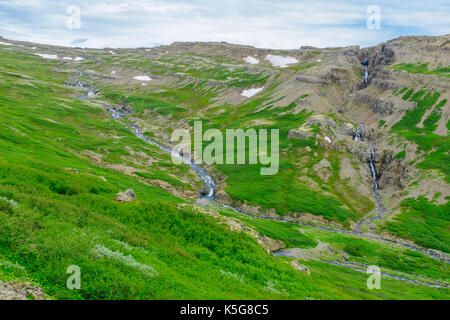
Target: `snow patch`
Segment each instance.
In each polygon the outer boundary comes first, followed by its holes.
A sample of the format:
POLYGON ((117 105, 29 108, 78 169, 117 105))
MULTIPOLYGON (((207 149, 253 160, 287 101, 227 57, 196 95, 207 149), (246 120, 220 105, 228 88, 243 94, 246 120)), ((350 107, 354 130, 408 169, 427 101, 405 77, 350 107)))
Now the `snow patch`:
POLYGON ((12 44, 11 43, 7 43, 3 42, 0 41, 0 45, 4 45, 11 46, 12 44))
POLYGON ((244 96, 248 98, 253 96, 263 90, 263 86, 262 88, 257 88, 247 89, 242 91, 241 95, 244 96))
POLYGON ((266 59, 273 65, 271 66, 277 67, 284 68, 291 64, 297 63, 298 61, 296 58, 288 56, 268 55, 267 54, 266 59))
POLYGON ((36 53, 34 54, 44 58, 49 59, 56 59, 59 57, 56 55, 48 54, 36 53))
POLYGON ((152 79, 150 77, 146 76, 135 76, 134 79, 141 81, 151 81, 152 79))
POLYGON ((250 64, 258 64, 259 62, 259 60, 253 57, 249 56, 245 58, 244 57, 244 61, 250 64))
POLYGON ((75 59, 74 57, 74 61, 80 61, 85 59, 81 57, 76 57, 75 59))
POLYGON ((72 58, 70 57, 64 57, 61 59, 66 60, 72 60, 72 58))
POLYGON ((325 140, 329 143, 331 143, 331 139, 327 136, 326 135, 325 140))

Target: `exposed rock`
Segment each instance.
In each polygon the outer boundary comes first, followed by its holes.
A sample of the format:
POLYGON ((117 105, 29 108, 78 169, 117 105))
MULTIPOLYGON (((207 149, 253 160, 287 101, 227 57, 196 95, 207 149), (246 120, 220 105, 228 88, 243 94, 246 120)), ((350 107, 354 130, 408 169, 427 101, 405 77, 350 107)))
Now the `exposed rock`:
POLYGON ((327 180, 332 176, 333 172, 332 171, 332 167, 328 160, 324 159, 321 160, 321 161, 313 166, 314 169, 317 173, 320 178, 325 181, 329 181, 327 180))
POLYGON ((287 136, 288 139, 292 138, 299 139, 304 139, 309 138, 314 136, 315 135, 311 132, 306 131, 302 131, 298 129, 290 129, 287 136))
POLYGON ((135 193, 133 189, 127 189, 125 193, 131 198, 136 199, 135 193))
POLYGON ((279 240, 273 239, 264 235, 263 236, 259 235, 257 240, 259 244, 265 246, 271 251, 275 251, 280 250, 286 247, 285 243, 283 241, 279 240))
POLYGON ((367 161, 371 158, 370 145, 371 144, 366 141, 355 141, 351 140, 353 141, 347 141, 344 146, 344 150, 356 155, 359 159, 363 161, 367 161))
POLYGON ((394 106, 392 102, 387 102, 375 97, 371 95, 360 93, 362 92, 357 92, 353 97, 353 102, 359 105, 367 106, 369 108, 373 110, 373 112, 380 114, 386 114, 390 113, 393 109, 394 106))
POLYGON ((309 76, 297 76, 295 80, 303 83, 314 84, 319 84, 323 86, 324 86, 329 84, 329 80, 328 82, 325 77, 324 77, 320 79, 315 77, 309 76))
POLYGON ((33 287, 29 282, 4 282, 0 280, 0 300, 26 300, 30 299, 37 300, 42 300, 46 299, 43 293, 41 288, 37 287, 33 287))
POLYGON ((210 189, 206 184, 203 184, 203 185, 200 191, 200 194, 204 196, 209 195, 210 189))
POLYGON ((320 125, 321 128, 335 128, 336 126, 336 122, 331 118, 324 115, 316 114, 307 119, 306 123, 309 125, 320 125))
POLYGON ((136 199, 135 193, 133 189, 129 189, 125 191, 127 192, 120 192, 116 194, 115 200, 119 202, 130 202, 133 200, 131 199, 136 199))
POLYGON ((341 88, 345 90, 348 88, 348 83, 350 78, 351 79, 352 78, 349 70, 343 67, 331 67, 327 72, 321 75, 320 76, 321 79, 323 83, 327 85, 334 82, 338 84, 341 88))
POLYGON ((387 162, 383 162, 378 171, 380 176, 379 179, 379 183, 381 186, 389 184, 395 186, 400 189, 406 188, 406 181, 410 175, 410 167, 408 167, 404 161, 398 159, 389 163, 387 162))
POLYGON ((300 264, 297 260, 293 260, 289 262, 287 262, 296 270, 305 273, 308 275, 310 275, 310 269, 306 266, 302 264, 300 264))
POLYGON ((387 65, 391 64, 394 60, 395 53, 393 49, 386 44, 382 44, 377 46, 368 48, 361 50, 359 57, 361 61, 367 58, 368 60, 368 67, 370 72, 373 72, 375 68, 381 65, 387 65))
POLYGON ((349 123, 345 123, 341 125, 340 125, 337 130, 337 133, 346 136, 354 136, 354 135, 356 131, 357 130, 353 124, 349 123))

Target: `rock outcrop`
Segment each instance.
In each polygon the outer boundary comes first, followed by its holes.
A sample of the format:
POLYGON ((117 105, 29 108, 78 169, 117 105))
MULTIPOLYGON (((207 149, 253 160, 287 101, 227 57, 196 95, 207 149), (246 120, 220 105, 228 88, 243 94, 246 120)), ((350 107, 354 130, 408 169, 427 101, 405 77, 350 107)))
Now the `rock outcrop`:
POLYGON ((291 260, 293 261, 288 262, 294 269, 303 273, 307 273, 305 274, 310 275, 310 269, 306 266, 302 264, 295 260, 291 260))
POLYGON ((44 300, 46 299, 43 293, 41 288, 32 286, 29 282, 4 282, 0 280, 0 300, 26 300, 30 299, 37 300, 44 300))
POLYGON ((136 199, 135 193, 133 189, 129 189, 124 192, 120 192, 116 194, 115 199, 116 201, 121 202, 130 202, 133 200, 131 199, 136 199))
POLYGON ((378 114, 388 114, 393 111, 394 106, 392 102, 384 101, 380 99, 368 94, 364 94, 360 92, 358 92, 352 96, 353 103, 360 105, 365 106, 373 110, 373 112, 377 113, 378 114))

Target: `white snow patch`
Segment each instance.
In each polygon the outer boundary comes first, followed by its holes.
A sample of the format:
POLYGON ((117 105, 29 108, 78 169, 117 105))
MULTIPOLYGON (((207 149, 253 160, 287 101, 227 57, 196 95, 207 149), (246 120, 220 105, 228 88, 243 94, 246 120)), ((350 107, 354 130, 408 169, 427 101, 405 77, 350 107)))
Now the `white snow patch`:
POLYGON ((151 81, 152 79, 150 77, 146 76, 135 76, 134 79, 141 81, 151 81))
POLYGON ((331 143, 331 139, 327 136, 326 135, 325 140, 329 143, 331 143))
POLYGON ((253 57, 249 56, 245 58, 244 57, 244 61, 250 64, 258 64, 259 62, 259 60, 253 57))
POLYGON ((297 63, 298 61, 296 58, 288 56, 268 55, 267 54, 266 59, 273 65, 271 66, 277 67, 284 68, 291 64, 297 63))
POLYGON ((48 54, 36 53, 34 54, 44 58, 49 59, 56 59, 59 57, 56 55, 48 54))
POLYGON ((111 72, 112 75, 115 75, 116 73, 115 69, 114 71, 113 69, 111 72))
POLYGON ((75 59, 74 57, 74 61, 80 61, 85 59, 81 57, 76 57, 75 59))
POLYGON ((61 59, 66 60, 74 60, 70 57, 64 57, 61 59))
POLYGON ((35 47, 30 48, 34 50, 37 48, 35 47))
POLYGON ((10 46, 14 44, 2 42, 0 40, 0 45, 5 45, 10 46))
POLYGON ((116 54, 114 51, 110 50, 109 53, 113 55, 117 55, 116 54))
POLYGON ((241 94, 243 96, 248 97, 248 98, 253 96, 259 92, 263 90, 263 86, 262 88, 255 88, 243 90, 241 94))
POLYGON ((322 62, 322 60, 320 59, 318 59, 317 62, 322 62))

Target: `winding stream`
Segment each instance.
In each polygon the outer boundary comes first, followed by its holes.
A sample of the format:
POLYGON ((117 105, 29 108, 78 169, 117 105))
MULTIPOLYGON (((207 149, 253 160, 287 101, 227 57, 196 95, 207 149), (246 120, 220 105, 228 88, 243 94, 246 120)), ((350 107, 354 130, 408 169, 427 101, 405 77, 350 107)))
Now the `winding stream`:
MULTIPOLYGON (((351 235, 355 235, 370 239, 377 240, 389 244, 394 244, 416 251, 420 252, 434 259, 442 261, 446 263, 450 263, 450 259, 444 257, 430 249, 422 248, 406 243, 384 238, 374 234, 362 233, 320 226, 299 223, 280 218, 265 217, 252 215, 242 212, 231 206, 217 202, 214 197, 215 188, 217 186, 214 180, 203 168, 189 160, 179 154, 174 153, 174 155, 180 157, 188 165, 189 165, 204 183, 209 190, 209 194, 205 197, 212 203, 220 207, 231 209, 238 214, 257 219, 270 220, 296 224, 296 225, 309 227, 321 230, 351 235)), ((138 138, 158 147, 165 152, 172 154, 174 152, 169 148, 164 146, 150 139, 143 134, 137 126, 123 122, 122 119, 126 114, 120 111, 107 107, 106 109, 112 118, 129 127, 138 138)))
MULTIPOLYGON (((157 146, 162 150, 174 156, 179 158, 193 170, 203 182, 209 194, 202 197, 208 199, 211 203, 221 207, 230 209, 238 214, 257 219, 272 220, 287 223, 292 223, 301 226, 309 227, 320 230, 338 233, 358 236, 379 241, 388 244, 394 244, 416 251, 420 252, 432 258, 446 263, 450 263, 450 259, 430 249, 422 248, 406 243, 384 238, 378 235, 352 231, 338 229, 327 227, 298 223, 281 218, 275 218, 251 215, 240 211, 233 207, 216 201, 214 197, 214 193, 217 185, 213 178, 201 167, 183 156, 174 152, 169 148, 162 145, 146 137, 137 126, 123 122, 122 120, 126 115, 125 113, 106 106, 104 107, 111 118, 129 127, 138 138, 150 144, 157 146)), ((371 155, 371 160, 369 163, 372 173, 372 177, 376 178, 376 171, 373 163, 374 157, 374 150, 372 146, 371 155)), ((77 98, 84 101, 96 93, 91 89, 86 95, 78 97, 77 98)), ((354 141, 361 141, 360 131, 357 131, 354 141)), ((75 86, 80 87, 84 87, 82 82, 77 81, 75 86)), ((378 182, 376 179, 375 190, 375 194, 378 187, 378 182)), ((82 71, 79 71, 80 75, 82 75, 82 71)))
POLYGON ((207 189, 209 193, 205 196, 208 198, 214 199, 214 194, 216 186, 216 183, 212 177, 201 167, 185 157, 180 154, 175 152, 171 149, 160 144, 150 139, 143 134, 137 126, 120 121, 125 115, 125 113, 116 110, 109 107, 106 107, 112 118, 116 120, 129 127, 138 138, 148 143, 156 146, 167 153, 182 160, 186 164, 194 171, 203 182, 207 189))

